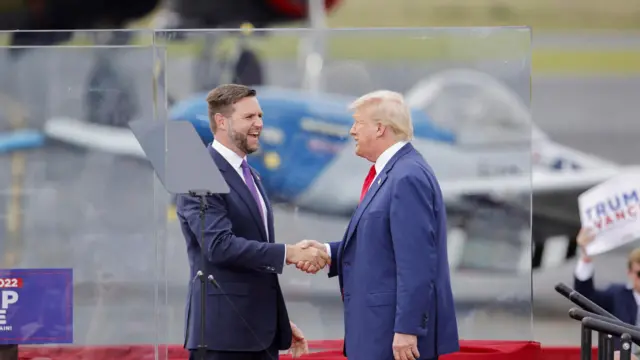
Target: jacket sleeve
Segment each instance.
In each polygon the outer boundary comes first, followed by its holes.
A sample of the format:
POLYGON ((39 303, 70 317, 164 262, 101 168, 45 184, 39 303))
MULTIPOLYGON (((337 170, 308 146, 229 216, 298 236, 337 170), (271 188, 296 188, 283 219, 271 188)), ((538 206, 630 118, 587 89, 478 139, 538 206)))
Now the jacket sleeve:
POLYGON ((204 229, 204 246, 202 246, 208 260, 213 264, 242 267, 257 271, 282 274, 285 261, 286 244, 267 243, 235 236, 232 231, 232 224, 227 214, 227 207, 225 201, 221 195, 214 195, 206 197, 206 208, 204 214, 204 222, 201 222, 199 198, 186 195, 179 195, 177 203, 178 217, 182 220, 201 243, 200 234, 204 229))
POLYGON ((397 282, 396 314, 394 332, 422 336, 426 335, 426 329, 422 327, 422 319, 427 315, 431 299, 430 293, 435 285, 436 267, 438 262, 437 241, 435 229, 436 219, 434 204, 434 191, 428 179, 423 174, 415 175, 409 174, 393 182, 390 209, 390 229, 395 257, 397 282))
POLYGON ((612 288, 609 288, 605 290, 597 290, 594 285, 593 276, 592 276, 585 280, 581 280, 574 276, 574 290, 575 290, 608 312, 612 312, 613 302, 615 294, 612 288))
POLYGON ((336 241, 338 242, 332 242, 328 243, 330 250, 331 264, 330 264, 328 276, 329 278, 334 277, 339 275, 338 256, 338 251, 342 243, 341 241, 336 241))

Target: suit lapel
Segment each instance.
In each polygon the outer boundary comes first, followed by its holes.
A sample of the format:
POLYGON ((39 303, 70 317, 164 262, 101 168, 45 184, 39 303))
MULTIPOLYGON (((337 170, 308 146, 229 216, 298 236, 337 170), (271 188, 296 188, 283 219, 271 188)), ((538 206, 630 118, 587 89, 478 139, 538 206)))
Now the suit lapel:
POLYGON ((365 212, 368 206, 388 178, 388 173, 394 166, 398 159, 410 152, 413 148, 411 144, 407 144, 400 149, 389 161, 384 168, 371 185, 362 201, 357 208, 348 227, 345 239, 345 248, 353 236, 359 222, 362 216, 365 212))
POLYGON ((214 149, 210 146, 208 146, 211 155, 219 169, 222 175, 231 188, 236 191, 249 210, 254 221, 259 228, 264 240, 266 240, 265 228, 259 212, 258 206, 247 186, 244 181, 226 160, 214 149))
POLYGON ((629 313, 630 318, 630 322, 629 323, 635 326, 637 326, 636 321, 637 323, 637 318, 638 306, 635 299, 632 289, 626 289, 627 298, 626 303, 627 301, 627 306, 629 313))
POLYGON ((375 196, 386 180, 388 176, 387 176, 386 172, 383 172, 377 176, 377 177, 370 187, 362 201, 357 208, 349 225, 345 241, 346 239, 345 247, 352 237, 359 222, 367 207, 371 201, 375 196))
POLYGON ((272 208, 269 200, 265 190, 262 184, 259 174, 252 167, 251 169, 252 173, 254 177, 256 185, 265 203, 267 214, 266 213, 267 222, 268 236, 269 242, 274 242, 273 215, 272 208))

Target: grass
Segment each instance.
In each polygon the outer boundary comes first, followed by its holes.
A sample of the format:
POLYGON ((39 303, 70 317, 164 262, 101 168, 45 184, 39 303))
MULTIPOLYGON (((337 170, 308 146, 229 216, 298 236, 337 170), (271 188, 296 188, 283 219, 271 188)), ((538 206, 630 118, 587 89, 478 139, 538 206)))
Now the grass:
POLYGON ((330 18, 330 25, 338 27, 402 26, 407 27, 442 26, 489 26, 526 25, 543 30, 590 29, 640 29, 640 2, 635 0, 465 0, 344 0, 340 6, 330 18))
MULTIPOLYGON (((327 42, 326 53, 329 58, 372 61, 435 62, 457 63, 461 66, 477 61, 521 61, 531 57, 532 70, 534 73, 557 74, 583 74, 600 73, 629 75, 640 74, 640 49, 610 49, 606 50, 574 48, 565 49, 559 48, 553 49, 537 48, 532 52, 528 32, 514 29, 487 34, 455 33, 451 31, 435 32, 430 36, 416 32, 358 32, 354 33, 340 32, 329 38, 327 42)), ((280 32, 269 38, 252 41, 253 47, 264 59, 294 59, 300 42, 299 37, 292 33, 280 32)), ((198 42, 187 44, 168 44, 169 60, 196 54, 199 48, 198 42)), ((230 39, 226 46, 232 44, 230 39)))
MULTIPOLYGON (((601 73, 630 75, 640 73, 640 49, 610 49, 606 50, 574 48, 563 49, 559 48, 553 49, 537 48, 532 52, 528 32, 514 29, 486 34, 444 31, 429 33, 414 31, 393 31, 385 33, 378 31, 335 32, 327 39, 326 52, 328 58, 370 61, 436 62, 458 63, 459 67, 478 61, 522 61, 531 57, 532 69, 533 73, 574 73, 578 74, 601 73)), ((285 31, 274 34, 270 37, 250 40, 253 48, 265 59, 274 60, 295 59, 301 42, 297 32, 285 31)), ((169 61, 194 56, 201 48, 201 41, 179 42, 167 41, 156 44, 167 46, 169 61)), ((140 46, 152 46, 153 42, 149 35, 133 43, 140 46)), ((223 51, 233 44, 233 38, 228 38, 217 50, 223 51)), ((90 42, 78 38, 69 45, 90 46, 90 42)))
MULTIPOLYGON (((375 61, 422 61, 457 62, 463 66, 474 61, 519 61, 531 56, 533 71, 543 73, 612 73, 627 74, 640 73, 640 49, 547 49, 538 47, 531 53, 530 32, 522 28, 482 29, 440 29, 427 30, 351 31, 332 31, 327 41, 326 53, 329 58, 375 61)), ((598 29, 640 29, 640 0, 562 0, 393 0, 343 0, 342 4, 328 17, 329 27, 413 27, 494 26, 524 24, 532 26, 536 32, 545 30, 598 29)), ((294 59, 297 55, 302 33, 289 29, 271 31, 272 36, 249 40, 257 51, 264 59, 294 59)), ((197 41, 183 42, 166 42, 170 58, 192 56, 198 52, 201 44, 197 41)), ((133 24, 131 28, 149 28, 153 14, 133 24)), ((136 41, 137 45, 152 46, 152 36, 146 35, 136 41)), ((224 49, 233 41, 229 39, 220 49, 224 49)), ((82 45, 82 41, 77 39, 71 44, 82 45)))
MULTIPOLYGON (((385 27, 462 27, 520 25, 530 26, 536 32, 544 31, 602 29, 640 30, 640 0, 470 0, 372 0, 344 0, 328 18, 328 26, 332 28, 385 27)), ((599 73, 630 74, 640 73, 640 49, 551 49, 537 48, 530 54, 529 34, 522 30, 505 29, 487 33, 469 31, 464 35, 452 36, 453 30, 427 33, 423 31, 382 33, 334 34, 327 44, 328 57, 381 61, 457 61, 462 63, 476 60, 511 61, 531 56, 533 73, 599 73)), ((261 55, 269 59, 294 58, 300 39, 280 33, 267 39, 254 42, 254 46, 261 55)), ((176 57, 197 52, 198 46, 177 45, 169 46, 169 54, 176 57)), ((134 25, 139 28, 148 27, 150 17, 134 25)))
MULTIPOLYGON (((452 60, 470 60, 492 58, 510 58, 527 56, 530 52, 530 36, 527 30, 518 29, 488 33, 447 30, 436 30, 419 31, 409 30, 350 30, 346 31, 338 30, 330 32, 326 39, 326 55, 330 58, 357 60, 391 61, 452 60)), ((303 43, 306 31, 286 30, 275 30, 265 38, 254 38, 250 40, 252 48, 267 59, 295 59, 299 48, 303 43)), ((167 45, 170 56, 178 57, 196 53, 200 47, 200 43, 196 41, 186 44, 167 42, 159 45, 167 45)), ((220 47, 222 51, 233 44, 234 38, 229 36, 220 47)))
POLYGON ((558 74, 594 74, 601 73, 625 75, 635 75, 640 74, 640 50, 633 51, 617 50, 612 50, 604 52, 583 50, 566 50, 562 51, 552 50, 538 50, 533 54, 532 61, 533 73, 558 74))
MULTIPOLYGON (((328 18, 328 25, 333 28, 372 27, 446 27, 499 26, 527 25, 537 30, 564 30, 607 29, 640 30, 640 2, 636 0, 509 0, 343 0, 328 18)), ((133 28, 148 28, 153 18, 153 14, 131 24, 133 28)))

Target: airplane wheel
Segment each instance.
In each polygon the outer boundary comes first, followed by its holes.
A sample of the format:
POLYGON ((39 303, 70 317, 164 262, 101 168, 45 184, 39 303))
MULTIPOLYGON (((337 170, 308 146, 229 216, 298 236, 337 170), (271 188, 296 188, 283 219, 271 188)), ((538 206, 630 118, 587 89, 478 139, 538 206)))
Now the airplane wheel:
POLYGON ((578 252, 576 240, 576 235, 579 231, 579 227, 574 225, 560 222, 541 216, 533 215, 532 220, 532 240, 533 244, 532 261, 532 265, 534 269, 540 268, 544 266, 554 266, 558 264, 545 264, 543 260, 545 254, 553 258, 561 257, 568 261, 576 256, 578 252), (553 242, 561 241, 566 241, 566 246, 547 246, 548 241, 552 238, 557 238, 553 242), (556 252, 550 255, 546 253, 551 251, 556 252), (559 251, 562 253, 557 253, 559 251))
POLYGON ((133 81, 132 77, 128 77, 120 71, 118 71, 110 61, 100 60, 95 66, 90 76, 85 97, 85 104, 87 119, 89 122, 118 127, 124 127, 128 122, 132 120, 139 110, 133 81))

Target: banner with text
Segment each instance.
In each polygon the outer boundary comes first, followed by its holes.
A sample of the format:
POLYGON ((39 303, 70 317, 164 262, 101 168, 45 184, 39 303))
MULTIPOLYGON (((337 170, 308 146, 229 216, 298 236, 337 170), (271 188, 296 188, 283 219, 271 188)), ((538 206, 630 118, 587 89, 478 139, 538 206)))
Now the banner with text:
POLYGON ((73 278, 72 269, 10 269, 0 271, 0 344, 64 344, 73 342, 73 278))
POLYGON ((598 185, 581 194, 578 199, 581 223, 583 227, 591 228, 595 236, 594 241, 587 246, 586 251, 588 255, 594 255, 606 252, 640 238, 640 197, 640 173, 633 172, 619 176, 598 185))

